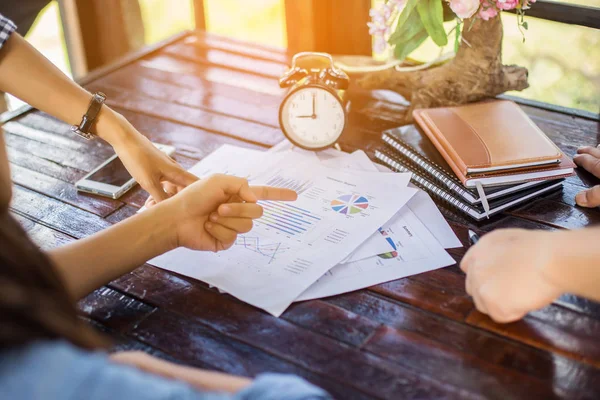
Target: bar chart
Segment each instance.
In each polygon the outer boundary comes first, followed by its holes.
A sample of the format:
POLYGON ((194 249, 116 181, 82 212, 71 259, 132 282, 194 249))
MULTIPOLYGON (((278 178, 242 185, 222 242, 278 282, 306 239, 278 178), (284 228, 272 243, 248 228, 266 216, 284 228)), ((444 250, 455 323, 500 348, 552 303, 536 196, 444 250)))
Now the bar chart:
POLYGON ((272 201, 260 201, 259 204, 264 208, 263 216, 256 221, 261 224, 290 236, 301 235, 309 231, 316 224, 321 220, 320 216, 316 215, 310 211, 292 205, 288 203, 272 201))
POLYGON ((290 189, 295 191, 299 195, 306 191, 312 187, 312 182, 309 180, 304 180, 285 177, 278 174, 270 178, 266 183, 269 186, 271 186, 290 189))

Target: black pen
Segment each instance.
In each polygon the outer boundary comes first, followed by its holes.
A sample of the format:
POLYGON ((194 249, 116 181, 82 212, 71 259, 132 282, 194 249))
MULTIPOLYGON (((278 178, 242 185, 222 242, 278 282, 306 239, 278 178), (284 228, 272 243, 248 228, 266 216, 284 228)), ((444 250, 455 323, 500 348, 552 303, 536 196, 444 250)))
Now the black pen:
POLYGON ((479 240, 479 235, 478 235, 474 232, 470 230, 468 230, 468 234, 469 240, 471 244, 471 245, 475 245, 479 240))

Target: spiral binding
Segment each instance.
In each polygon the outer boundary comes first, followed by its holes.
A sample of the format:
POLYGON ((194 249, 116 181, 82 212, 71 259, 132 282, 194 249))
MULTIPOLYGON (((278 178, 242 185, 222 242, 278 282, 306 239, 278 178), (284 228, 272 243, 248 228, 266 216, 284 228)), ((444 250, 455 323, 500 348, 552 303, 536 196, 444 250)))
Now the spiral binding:
POLYGON ((473 202, 478 200, 460 184, 455 180, 449 177, 441 171, 445 170, 432 160, 427 159, 427 160, 422 157, 409 145, 403 142, 400 146, 395 139, 385 134, 381 138, 388 145, 392 147, 411 161, 427 173, 429 173, 447 186, 451 190, 461 194, 464 197, 469 199, 473 202))
POLYGON ((409 168, 401 161, 396 160, 394 156, 384 150, 375 150, 375 157, 389 166, 393 169, 399 172, 407 172, 412 173, 412 182, 424 190, 434 195, 449 205, 463 212, 476 218, 481 218, 481 213, 462 202, 454 196, 428 180, 419 175, 409 168))

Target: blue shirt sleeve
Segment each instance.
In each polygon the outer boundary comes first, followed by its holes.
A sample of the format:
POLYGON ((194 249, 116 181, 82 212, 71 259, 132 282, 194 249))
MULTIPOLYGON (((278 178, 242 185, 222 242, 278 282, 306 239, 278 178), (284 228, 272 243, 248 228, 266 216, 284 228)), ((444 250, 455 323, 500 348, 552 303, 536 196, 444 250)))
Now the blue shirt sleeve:
POLYGON ((90 353, 63 342, 40 342, 0 353, 0 386, 7 399, 18 400, 77 400, 81 399, 94 400, 256 400, 274 400, 278 399, 295 400, 326 400, 331 399, 325 392, 301 379, 293 376, 274 374, 259 375, 251 386, 235 394, 201 392, 184 382, 172 380, 146 373, 132 367, 112 363, 104 353, 90 353))

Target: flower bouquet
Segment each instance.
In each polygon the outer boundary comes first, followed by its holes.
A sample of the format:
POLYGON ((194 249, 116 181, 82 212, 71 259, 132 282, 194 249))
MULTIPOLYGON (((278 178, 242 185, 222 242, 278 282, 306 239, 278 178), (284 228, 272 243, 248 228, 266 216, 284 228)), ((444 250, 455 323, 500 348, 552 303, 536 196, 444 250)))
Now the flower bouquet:
POLYGON ((367 89, 392 89, 411 101, 411 109, 417 108, 456 105, 476 101, 497 95, 509 90, 522 90, 528 87, 526 69, 515 65, 507 66, 502 64, 501 50, 503 33, 500 12, 504 10, 516 10, 517 22, 522 32, 528 28, 523 14, 535 0, 388 0, 371 11, 371 20, 368 24, 370 32, 373 37, 375 51, 392 55, 391 60, 383 65, 356 68, 348 67, 348 73, 359 73, 358 85, 367 89), (417 63, 407 58, 411 52, 420 46, 429 36, 441 48, 446 47, 450 40, 454 39, 454 50, 447 54, 440 53, 438 58, 427 63, 417 63), (447 31, 443 22, 454 21, 453 27, 447 31))

